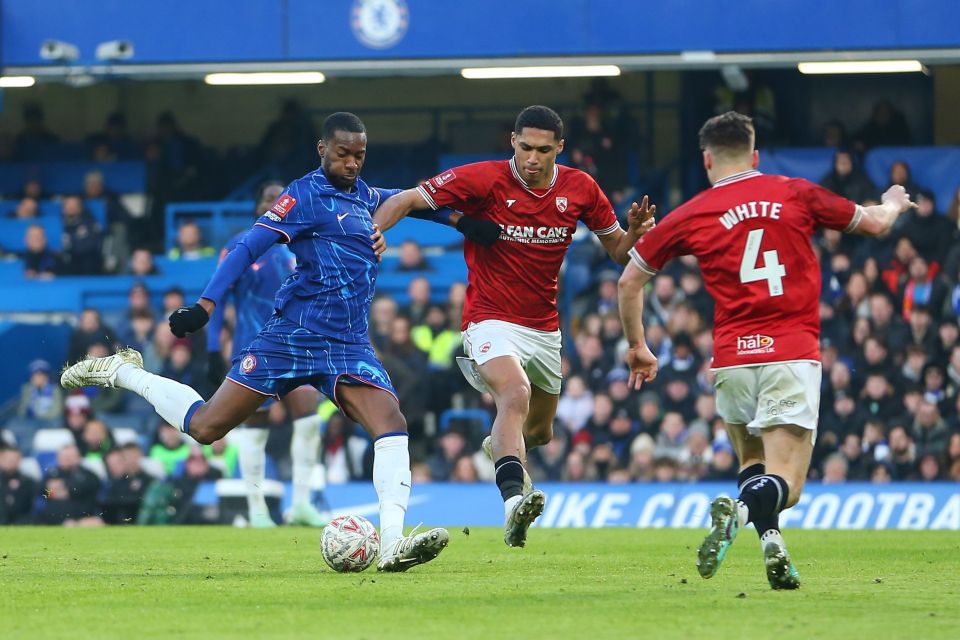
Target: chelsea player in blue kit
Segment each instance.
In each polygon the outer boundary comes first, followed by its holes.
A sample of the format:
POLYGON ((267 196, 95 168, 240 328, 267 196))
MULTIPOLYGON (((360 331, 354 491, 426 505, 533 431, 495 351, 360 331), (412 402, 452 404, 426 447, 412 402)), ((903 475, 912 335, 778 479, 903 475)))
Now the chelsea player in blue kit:
MULTIPOLYGON (((173 334, 182 335, 202 328, 230 285, 265 251, 278 242, 287 243, 297 258, 297 268, 277 294, 274 314, 232 367, 225 381, 207 403, 192 388, 143 370, 140 354, 129 348, 111 356, 87 359, 65 369, 60 380, 65 389, 89 386, 120 387, 140 394, 168 421, 201 443, 214 442, 252 415, 267 397, 279 397, 304 384, 311 384, 335 403, 345 415, 361 424, 374 439, 373 482, 379 498, 381 537, 380 571, 402 571, 435 558, 448 543, 449 533, 442 527, 403 536, 403 522, 409 499, 411 480, 406 424, 389 377, 374 353, 368 337, 368 317, 375 284, 382 239, 372 223, 372 214, 385 198, 397 192, 369 188, 359 177, 366 153, 366 128, 354 114, 335 113, 324 122, 322 139, 318 144, 321 168, 293 182, 225 259, 195 305, 177 310, 169 319, 173 334)), ((499 228, 464 227, 466 216, 456 224, 465 235, 476 234, 491 242, 499 235, 499 228)))
MULTIPOLYGON (((233 284, 229 292, 233 300, 236 316, 232 337, 231 362, 240 359, 243 348, 250 344, 273 313, 275 297, 282 284, 295 270, 295 257, 284 244, 275 244, 251 264, 233 284)), ((311 502, 311 480, 318 463, 321 425, 322 421, 317 408, 321 397, 312 385, 302 385, 285 396, 282 400, 293 425, 290 452, 292 463, 292 502, 288 519, 289 524, 320 527, 328 521, 311 502)), ((263 488, 265 479, 266 447, 269 436, 267 414, 272 399, 267 399, 258 411, 244 422, 239 445, 239 467, 247 490, 248 520, 252 528, 270 528, 275 526, 266 503, 263 488)), ((227 370, 220 343, 224 304, 222 300, 211 315, 207 327, 208 377, 213 384, 218 385, 223 382, 227 370)), ((263 216, 284 192, 284 184, 273 181, 262 184, 256 192, 255 219, 263 216)), ((227 244, 221 255, 221 261, 234 249, 245 233, 235 235, 227 244)))

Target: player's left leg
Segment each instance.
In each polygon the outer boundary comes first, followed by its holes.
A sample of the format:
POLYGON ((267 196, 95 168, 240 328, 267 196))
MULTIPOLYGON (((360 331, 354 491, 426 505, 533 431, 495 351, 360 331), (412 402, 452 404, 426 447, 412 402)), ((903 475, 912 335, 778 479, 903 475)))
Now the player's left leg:
POLYGON ((779 527, 779 512, 797 503, 803 489, 813 450, 819 411, 821 368, 818 362, 770 364, 760 368, 757 418, 747 426, 750 432, 762 438, 765 468, 763 474, 745 483, 739 497, 760 537, 769 583, 773 589, 797 589, 800 585, 799 576, 786 549, 779 527))
POLYGON ((283 401, 288 413, 292 418, 293 434, 291 441, 292 478, 293 492, 289 524, 296 525, 319 527, 325 526, 328 521, 311 503, 311 482, 318 460, 322 421, 317 411, 320 395, 312 386, 301 386, 290 392, 283 401))
POLYGON ((780 531, 778 516, 780 511, 797 504, 804 486, 813 450, 813 433, 810 429, 794 425, 783 425, 765 428, 762 434, 765 457, 765 474, 747 483, 741 493, 740 501, 748 506, 751 518, 760 537, 769 584, 774 589, 795 589, 800 587, 799 574, 793 564, 780 531))
POLYGON ((345 415, 361 424, 374 439, 373 482, 379 498, 381 534, 381 550, 378 571, 401 572, 415 566, 435 559, 449 542, 449 534, 445 529, 435 528, 423 533, 403 535, 404 519, 411 489, 411 478, 407 426, 396 398, 391 392, 350 376, 340 376, 332 396, 345 415))

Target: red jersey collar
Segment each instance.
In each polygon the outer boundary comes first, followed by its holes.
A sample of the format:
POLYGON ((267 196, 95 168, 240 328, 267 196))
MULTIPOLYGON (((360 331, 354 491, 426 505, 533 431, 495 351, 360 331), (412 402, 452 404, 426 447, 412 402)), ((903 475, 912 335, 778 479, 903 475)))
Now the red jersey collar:
POLYGON ((521 177, 515 162, 515 157, 512 157, 509 161, 512 176, 526 191, 538 198, 543 198, 550 192, 556 183, 559 171, 558 167, 555 163, 552 179, 547 189, 541 193, 538 193, 530 188, 521 177))
POLYGON ((726 185, 762 175, 762 173, 754 169, 752 169, 745 171, 736 173, 717 181, 713 186, 713 188, 721 187, 726 185))

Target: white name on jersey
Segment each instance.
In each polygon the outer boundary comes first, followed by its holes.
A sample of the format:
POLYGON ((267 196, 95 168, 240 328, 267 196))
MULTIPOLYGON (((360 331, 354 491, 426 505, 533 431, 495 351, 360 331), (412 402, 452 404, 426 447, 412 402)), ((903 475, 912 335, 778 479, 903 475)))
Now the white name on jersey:
POLYGON ((735 206, 730 209, 718 219, 725 229, 730 230, 742 220, 761 217, 779 220, 779 213, 782 208, 782 203, 777 202, 759 201, 752 201, 735 206))

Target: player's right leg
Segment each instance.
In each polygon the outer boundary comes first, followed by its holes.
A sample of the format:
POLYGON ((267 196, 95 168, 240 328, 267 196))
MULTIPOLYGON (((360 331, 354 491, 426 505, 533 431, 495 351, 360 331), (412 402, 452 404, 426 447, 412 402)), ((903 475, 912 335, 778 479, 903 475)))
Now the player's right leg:
POLYGON ((411 480, 407 426, 385 372, 382 379, 387 383, 381 388, 349 375, 340 375, 331 394, 327 393, 338 405, 345 415, 361 424, 374 439, 374 455, 373 480, 380 502, 381 548, 378 572, 402 572, 417 565, 426 563, 436 558, 449 542, 449 535, 445 528, 436 528, 417 534, 415 529, 404 537, 403 526, 411 489, 411 480))
POLYGON ((162 418, 202 444, 209 444, 219 439, 254 412, 263 401, 265 395, 226 380, 208 402, 204 402, 197 392, 183 384, 146 371, 142 367, 142 357, 134 349, 124 349, 111 356, 87 359, 65 368, 60 378, 63 388, 72 389, 88 386, 117 387, 133 391, 151 403, 162 418))
POLYGON ((485 362, 478 368, 496 403, 497 411, 491 434, 491 448, 495 464, 496 482, 504 502, 505 518, 504 542, 510 547, 521 547, 525 545, 528 529, 544 510, 545 496, 541 490, 533 489, 524 494, 526 470, 524 465, 526 457, 523 429, 530 411, 531 387, 518 358, 511 356, 500 356, 485 362))
POLYGON ((329 520, 311 502, 311 482, 318 463, 322 421, 317 411, 320 395, 312 386, 301 386, 290 392, 283 400, 284 404, 292 418, 293 434, 290 447, 292 464, 292 482, 293 488, 292 503, 288 522, 292 525, 319 527, 325 526, 329 520))

